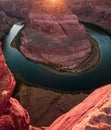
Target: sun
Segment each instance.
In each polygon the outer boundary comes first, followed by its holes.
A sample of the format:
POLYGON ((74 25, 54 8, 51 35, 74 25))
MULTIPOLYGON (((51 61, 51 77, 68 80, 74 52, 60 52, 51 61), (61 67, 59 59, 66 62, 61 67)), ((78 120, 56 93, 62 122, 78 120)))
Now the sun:
POLYGON ((63 0, 49 0, 49 3, 53 5, 56 5, 61 6, 66 2, 63 0))
POLYGON ((69 11, 66 5, 66 1, 64 0, 45 0, 44 4, 43 4, 42 8, 45 12, 55 15, 62 15, 68 13, 69 13, 69 11))
POLYGON ((54 3, 57 3, 58 0, 51 0, 53 4, 54 3))
POLYGON ((67 6, 68 4, 67 5, 66 0, 42 0, 44 1, 40 0, 35 0, 37 1, 33 4, 32 9, 33 10, 38 12, 39 13, 43 13, 50 14, 57 17, 62 16, 68 14, 68 15, 72 13, 71 12, 67 6))

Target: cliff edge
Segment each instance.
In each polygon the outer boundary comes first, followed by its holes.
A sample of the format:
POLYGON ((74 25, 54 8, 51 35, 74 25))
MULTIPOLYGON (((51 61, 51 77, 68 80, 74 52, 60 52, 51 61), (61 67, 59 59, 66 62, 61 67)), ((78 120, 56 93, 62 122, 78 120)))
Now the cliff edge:
POLYGON ((110 130, 111 128, 111 94, 111 85, 108 85, 97 89, 92 93, 82 102, 67 113, 58 118, 47 130, 110 130))

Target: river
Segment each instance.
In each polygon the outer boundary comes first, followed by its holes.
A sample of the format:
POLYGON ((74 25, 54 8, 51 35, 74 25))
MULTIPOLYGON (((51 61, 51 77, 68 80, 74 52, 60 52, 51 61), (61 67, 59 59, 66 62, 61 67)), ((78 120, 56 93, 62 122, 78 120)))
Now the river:
POLYGON ((10 45, 12 41, 18 33, 23 27, 23 25, 14 24, 9 33, 6 37, 4 41, 3 48, 4 55, 8 66, 12 72, 13 73, 19 74, 24 80, 30 83, 47 87, 59 90, 72 91, 77 91, 90 90, 98 87, 105 84, 111 83, 111 69, 110 71, 111 63, 111 36, 106 33, 101 29, 99 29, 99 31, 91 28, 87 28, 87 32, 94 38, 98 41, 99 46, 101 55, 101 58, 99 62, 96 66, 96 67, 91 70, 87 71, 77 75, 71 74, 64 74, 56 73, 52 70, 40 64, 35 63, 25 58, 17 49, 10 46, 10 45))

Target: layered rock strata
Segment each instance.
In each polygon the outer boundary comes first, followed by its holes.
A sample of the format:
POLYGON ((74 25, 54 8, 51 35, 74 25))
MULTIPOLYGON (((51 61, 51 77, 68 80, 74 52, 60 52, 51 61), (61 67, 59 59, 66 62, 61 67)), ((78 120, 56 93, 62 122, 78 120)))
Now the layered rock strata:
POLYGON ((111 94, 111 85, 107 85, 107 86, 102 87, 98 89, 97 89, 92 93, 81 103, 75 107, 67 113, 58 118, 47 130, 110 130, 111 128, 111 94))
MULTIPOLYGON (((1 46, 0 47, 0 130, 29 130, 29 116, 26 110, 23 108, 21 106, 16 99, 11 98, 11 96, 13 92, 15 86, 15 82, 14 78, 12 74, 8 68, 5 62, 5 61, 1 48, 1 46)), ((1 42, 0 44, 1 45, 1 42)))
MULTIPOLYGON (((1 48, 2 43, 0 41, 0 114, 1 116, 4 110, 4 107, 6 107, 8 101, 12 93, 15 86, 15 81, 13 76, 7 66, 5 62, 5 60, 3 56, 3 54, 1 48)), ((5 34, 5 32, 6 34, 11 26, 11 21, 1 9, 0 11, 0 39, 2 39, 5 34)))
POLYGON ((1 93, 0 112, 0 129, 5 130, 51 130, 62 130, 60 129, 69 130, 106 130, 111 128, 111 122, 110 124, 111 116, 111 105, 110 101, 111 97, 111 85, 108 85, 100 88, 96 90, 90 95, 81 103, 65 114, 60 117, 50 126, 46 128, 45 127, 41 128, 37 128, 30 126, 29 125, 29 116, 26 110, 22 108, 20 104, 14 99, 10 98, 12 92, 15 85, 15 82, 13 77, 7 67, 3 58, 3 55, 0 55, 0 61, 3 67, 7 69, 0 68, 1 72, 4 70, 7 71, 2 73, 1 74, 0 82, 1 86, 0 93, 1 93), (10 83, 9 81, 9 84, 6 79, 9 79, 10 83), (6 72, 9 73, 6 77, 6 72), (7 86, 6 82, 9 85, 7 86), (1 79, 3 78, 4 80, 1 79), (8 91, 9 93, 6 92, 8 91), (10 77, 11 75, 11 79, 10 77))
MULTIPOLYGON (((11 98, 11 96, 15 87, 15 82, 14 77, 11 72, 8 68, 8 67, 4 58, 1 47, 2 45, 1 41, 0 43, 0 130, 29 130, 29 116, 26 110, 23 108, 21 106, 16 99, 11 98)), ((6 15, 3 11, 0 10, 0 39, 2 39, 4 35, 8 32, 11 26, 12 22, 6 15)))
POLYGON ((6 108, 4 108, 4 112, 3 113, 0 117, 0 130, 29 130, 29 122, 30 122, 28 113, 19 103, 16 99, 10 98, 7 104, 6 108))
POLYGON ((0 50, 0 114, 1 116, 4 110, 4 107, 6 107, 8 100, 9 102, 10 97, 12 94, 13 90, 15 86, 15 82, 14 78, 9 69, 8 69, 4 59, 3 54, 1 50, 1 47, 0 50))
POLYGON ((77 15, 79 18, 79 19, 94 23, 98 24, 106 29, 111 32, 111 7, 110 9, 111 5, 111 1, 110 0, 104 1, 99 0, 97 1, 94 0, 90 1, 83 0, 82 2, 76 3, 76 4, 72 2, 72 4, 69 4, 69 6, 73 13, 77 15))

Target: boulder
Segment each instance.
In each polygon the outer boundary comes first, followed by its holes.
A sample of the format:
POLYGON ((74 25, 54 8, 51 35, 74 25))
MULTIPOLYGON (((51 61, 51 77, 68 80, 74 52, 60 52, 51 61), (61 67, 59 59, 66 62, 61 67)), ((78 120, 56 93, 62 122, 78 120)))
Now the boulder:
POLYGON ((29 130, 29 122, 30 122, 28 113, 27 112, 19 103, 16 99, 10 98, 9 103, 8 101, 7 106, 5 110, 4 111, 2 116, 0 116, 0 129, 3 130, 29 130))
MULTIPOLYGON (((19 103, 16 99, 11 98, 11 96, 13 92, 15 86, 15 82, 14 77, 11 72, 8 68, 5 61, 1 48, 0 46, 0 130, 29 130, 29 123, 30 121, 28 113, 19 103)), ((1 41, 0 44, 1 46, 1 41)))

